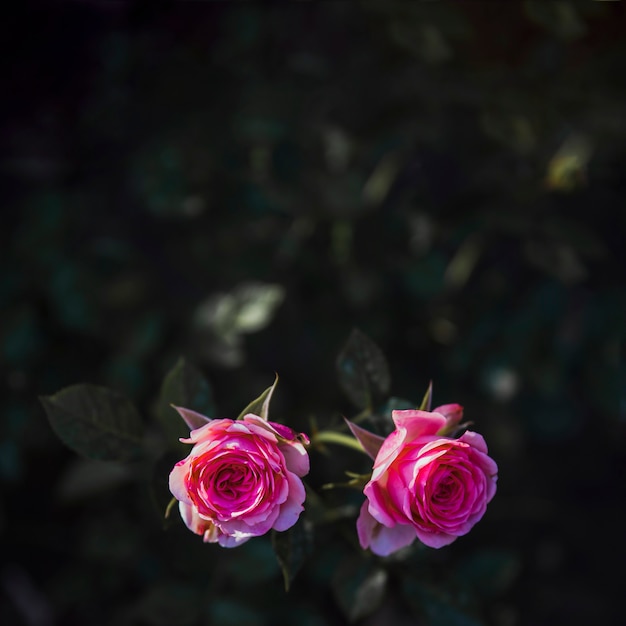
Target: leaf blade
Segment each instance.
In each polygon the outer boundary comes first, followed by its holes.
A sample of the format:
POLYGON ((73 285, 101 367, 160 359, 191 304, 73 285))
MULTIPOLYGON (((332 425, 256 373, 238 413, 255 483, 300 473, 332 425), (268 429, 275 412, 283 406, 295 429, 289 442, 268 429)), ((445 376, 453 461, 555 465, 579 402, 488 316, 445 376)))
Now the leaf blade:
POLYGON ((190 424, 181 413, 179 407, 200 415, 209 415, 215 412, 211 386, 199 369, 181 357, 169 371, 163 380, 160 391, 156 414, 157 419, 170 447, 179 449, 179 438, 189 436, 190 424))
POLYGON ((386 358, 378 345, 360 330, 354 329, 337 357, 336 364, 339 385, 350 401, 360 409, 372 409, 374 402, 387 394, 391 383, 390 371, 386 358))
POLYGON ((282 532, 272 531, 271 541, 277 559, 283 573, 285 587, 285 591, 288 591, 297 573, 311 554, 313 550, 313 528, 311 523, 302 516, 296 524, 289 529, 282 532))
POLYGON ((275 382, 269 387, 258 397, 252 401, 242 410, 237 419, 240 420, 247 414, 253 414, 258 416, 267 421, 269 414, 269 408, 271 400, 279 379, 278 374, 275 374, 275 382))
POLYGON ((41 396, 40 400, 53 430, 65 445, 80 455, 93 460, 111 461, 116 460, 133 460, 141 456, 143 449, 143 425, 140 415, 131 401, 122 394, 104 387, 88 384, 76 384, 65 388, 50 396, 41 396))

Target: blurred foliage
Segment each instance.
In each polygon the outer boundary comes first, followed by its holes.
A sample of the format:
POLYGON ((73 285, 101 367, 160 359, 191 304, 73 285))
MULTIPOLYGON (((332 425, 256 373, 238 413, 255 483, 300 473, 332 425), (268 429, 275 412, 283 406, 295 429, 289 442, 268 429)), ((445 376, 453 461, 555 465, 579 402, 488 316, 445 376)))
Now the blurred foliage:
MULTIPOLYGON (((4 206, 0 332, 3 418, 0 422, 0 623, 23 625, 80 624, 312 624, 452 624, 519 625, 621 623, 620 580, 612 568, 625 554, 625 541, 615 529, 623 518, 625 412, 623 343, 626 296, 624 288, 625 14, 623 2, 294 2, 103 3, 95 1, 14 3, 2 20, 3 84, 0 171, 4 206), (354 410, 335 379, 335 360, 354 326, 378 343, 389 362, 392 395, 417 405, 431 379, 435 404, 460 402, 500 466, 499 492, 473 533, 442 550, 417 550, 405 559, 383 563, 359 552, 354 531, 359 492, 329 491, 330 505, 310 503, 307 514, 334 522, 316 525, 314 551, 286 593, 270 537, 258 538, 233 551, 205 545, 173 519, 164 520, 169 456, 150 475, 77 457, 57 440, 37 399, 79 382, 116 389, 139 407, 146 436, 158 439, 160 384, 182 356, 210 382, 216 416, 234 416, 278 373, 282 382, 271 407, 276 420, 305 431, 311 424, 337 425, 354 410), (354 611, 358 596, 382 600, 368 617, 354 611)), ((366 461, 350 450, 314 457, 311 485, 319 486, 366 461)))

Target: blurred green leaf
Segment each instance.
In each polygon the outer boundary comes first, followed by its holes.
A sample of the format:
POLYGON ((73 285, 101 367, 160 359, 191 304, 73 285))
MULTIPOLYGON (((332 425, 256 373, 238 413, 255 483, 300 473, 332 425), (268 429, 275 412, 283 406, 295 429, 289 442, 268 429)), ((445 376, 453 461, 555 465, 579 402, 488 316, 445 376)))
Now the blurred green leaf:
POLYGON ((230 293, 216 293, 211 296, 198 307, 194 315, 195 325, 199 328, 209 328, 219 336, 228 337, 233 334, 248 334, 260 331, 270 323, 276 310, 285 298, 284 289, 281 285, 257 282, 248 282, 237 285, 230 293))
POLYGON ((76 501, 117 487, 133 478, 131 471, 126 465, 116 462, 104 462, 78 458, 67 469, 60 477, 56 489, 57 495, 61 501, 68 502, 76 501))
POLYGON ((391 382, 389 367, 386 358, 378 345, 358 329, 354 329, 339 354, 336 363, 339 385, 346 395, 355 406, 361 409, 371 409, 375 401, 388 393, 391 382))
POLYGON ((121 620, 123 624, 143 624, 147 626, 169 626, 173 624, 180 626, 191 626, 197 623, 201 607, 200 594, 191 586, 172 582, 161 582, 157 585, 149 587, 137 602, 121 620))
POLYGON ((283 532, 272 531, 272 544, 278 561, 282 569, 285 587, 285 590, 288 591, 296 575, 313 551, 313 525, 302 515, 297 523, 289 529, 283 532))
POLYGON ((157 416, 170 447, 176 448, 180 446, 178 439, 189 435, 189 428, 181 417, 171 405, 190 409, 209 417, 214 416, 216 410, 213 401, 213 396, 211 386, 199 369, 181 357, 175 365, 168 373, 162 382, 157 411, 157 416))
POLYGON ((571 41, 583 37, 587 30, 586 25, 574 4, 563 0, 559 0, 552 2, 544 2, 540 0, 526 0, 525 5, 526 15, 538 23, 561 39, 571 41))
POLYGON ((277 374, 274 383, 269 387, 257 398, 251 402, 242 410, 237 419, 242 419, 247 414, 254 414, 266 420, 268 419, 270 402, 274 391, 278 382, 278 376, 277 374))
POLYGON ((77 384, 66 388, 51 396, 44 396, 40 398, 53 430, 65 444, 79 454, 94 460, 130 460, 138 458, 142 451, 142 434, 143 428, 141 418, 132 402, 123 395, 107 388, 89 384, 77 384))
POLYGON ((521 563, 519 557, 510 551, 498 550, 484 550, 468 556, 458 565, 457 576, 482 595, 491 596, 496 595, 504 591, 515 581, 521 570, 521 563))
POLYGON ((405 398, 399 398, 392 396, 378 409, 377 413, 387 419, 391 425, 392 424, 391 415, 393 411, 404 411, 415 408, 415 403, 405 398))
POLYGON ((334 574, 331 585, 334 596, 340 608, 349 622, 354 622, 371 614, 380 606, 384 598, 388 577, 386 570, 360 558, 351 557, 342 561, 334 574))
POLYGON ((409 606, 419 618, 424 619, 427 626, 482 626, 482 622, 473 616, 463 611, 457 604, 451 594, 443 588, 424 584, 408 577, 404 577, 402 581, 402 589, 405 600, 409 606))
POLYGON ((210 603, 208 624, 218 624, 221 626, 264 626, 266 623, 264 616, 255 611, 253 607, 247 606, 236 598, 218 598, 210 603))

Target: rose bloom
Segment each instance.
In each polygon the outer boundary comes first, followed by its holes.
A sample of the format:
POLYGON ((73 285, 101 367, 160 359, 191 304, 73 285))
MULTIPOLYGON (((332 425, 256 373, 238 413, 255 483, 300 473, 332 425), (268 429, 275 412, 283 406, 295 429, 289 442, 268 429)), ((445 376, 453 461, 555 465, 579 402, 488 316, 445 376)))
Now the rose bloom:
POLYGON ((363 490, 366 498, 357 521, 357 530, 361 546, 365 549, 369 547, 375 554, 386 556, 412 543, 416 538, 428 546, 437 548, 450 544, 459 536, 466 534, 483 515, 496 490, 497 465, 490 457, 483 436, 469 430, 456 439, 444 435, 461 420, 462 408, 458 405, 446 405, 431 412, 419 410, 398 410, 391 413, 396 429, 384 441, 375 459, 371 478, 363 490))
MULTIPOLYGON (((309 440, 283 425, 267 421, 253 414, 246 414, 242 420, 214 419, 190 432, 190 437, 180 441, 194 445, 188 457, 175 465, 169 476, 170 491, 179 502, 181 516, 188 528, 197 534, 202 535, 205 542, 217 543, 225 547, 235 547, 255 536, 263 535, 271 529, 283 531, 294 525, 303 509, 305 491, 301 478, 309 472, 309 459, 303 444, 309 440)), ((180 414, 187 410, 179 409, 180 414)))

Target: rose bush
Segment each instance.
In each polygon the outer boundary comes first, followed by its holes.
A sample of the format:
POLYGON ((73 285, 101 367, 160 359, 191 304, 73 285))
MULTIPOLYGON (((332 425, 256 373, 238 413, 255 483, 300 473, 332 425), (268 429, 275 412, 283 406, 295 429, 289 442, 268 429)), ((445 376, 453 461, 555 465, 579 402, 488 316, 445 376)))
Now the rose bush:
MULTIPOLYGON (((181 517, 189 529, 202 536, 205 542, 216 542, 225 547, 236 547, 252 537, 262 535, 271 530, 283 531, 294 525, 303 509, 305 491, 301 478, 309 472, 309 458, 303 443, 309 442, 306 437, 283 425, 267 421, 257 415, 247 414, 241 420, 201 418, 207 423, 191 431, 189 438, 180 440, 193 445, 190 454, 174 466, 169 477, 170 491, 178 501, 181 517)), ((185 409, 177 409, 185 420, 191 412, 185 409)))
POLYGON ((396 428, 383 442, 375 457, 372 475, 364 489, 365 499, 356 524, 361 547, 370 548, 375 554, 386 556, 410 544, 417 538, 429 547, 437 548, 450 544, 459 536, 466 534, 483 515, 496 490, 497 464, 489 457, 484 437, 468 430, 456 439, 446 435, 456 428, 462 416, 461 405, 445 405, 431 412, 420 410, 398 410, 391 413, 396 428))

